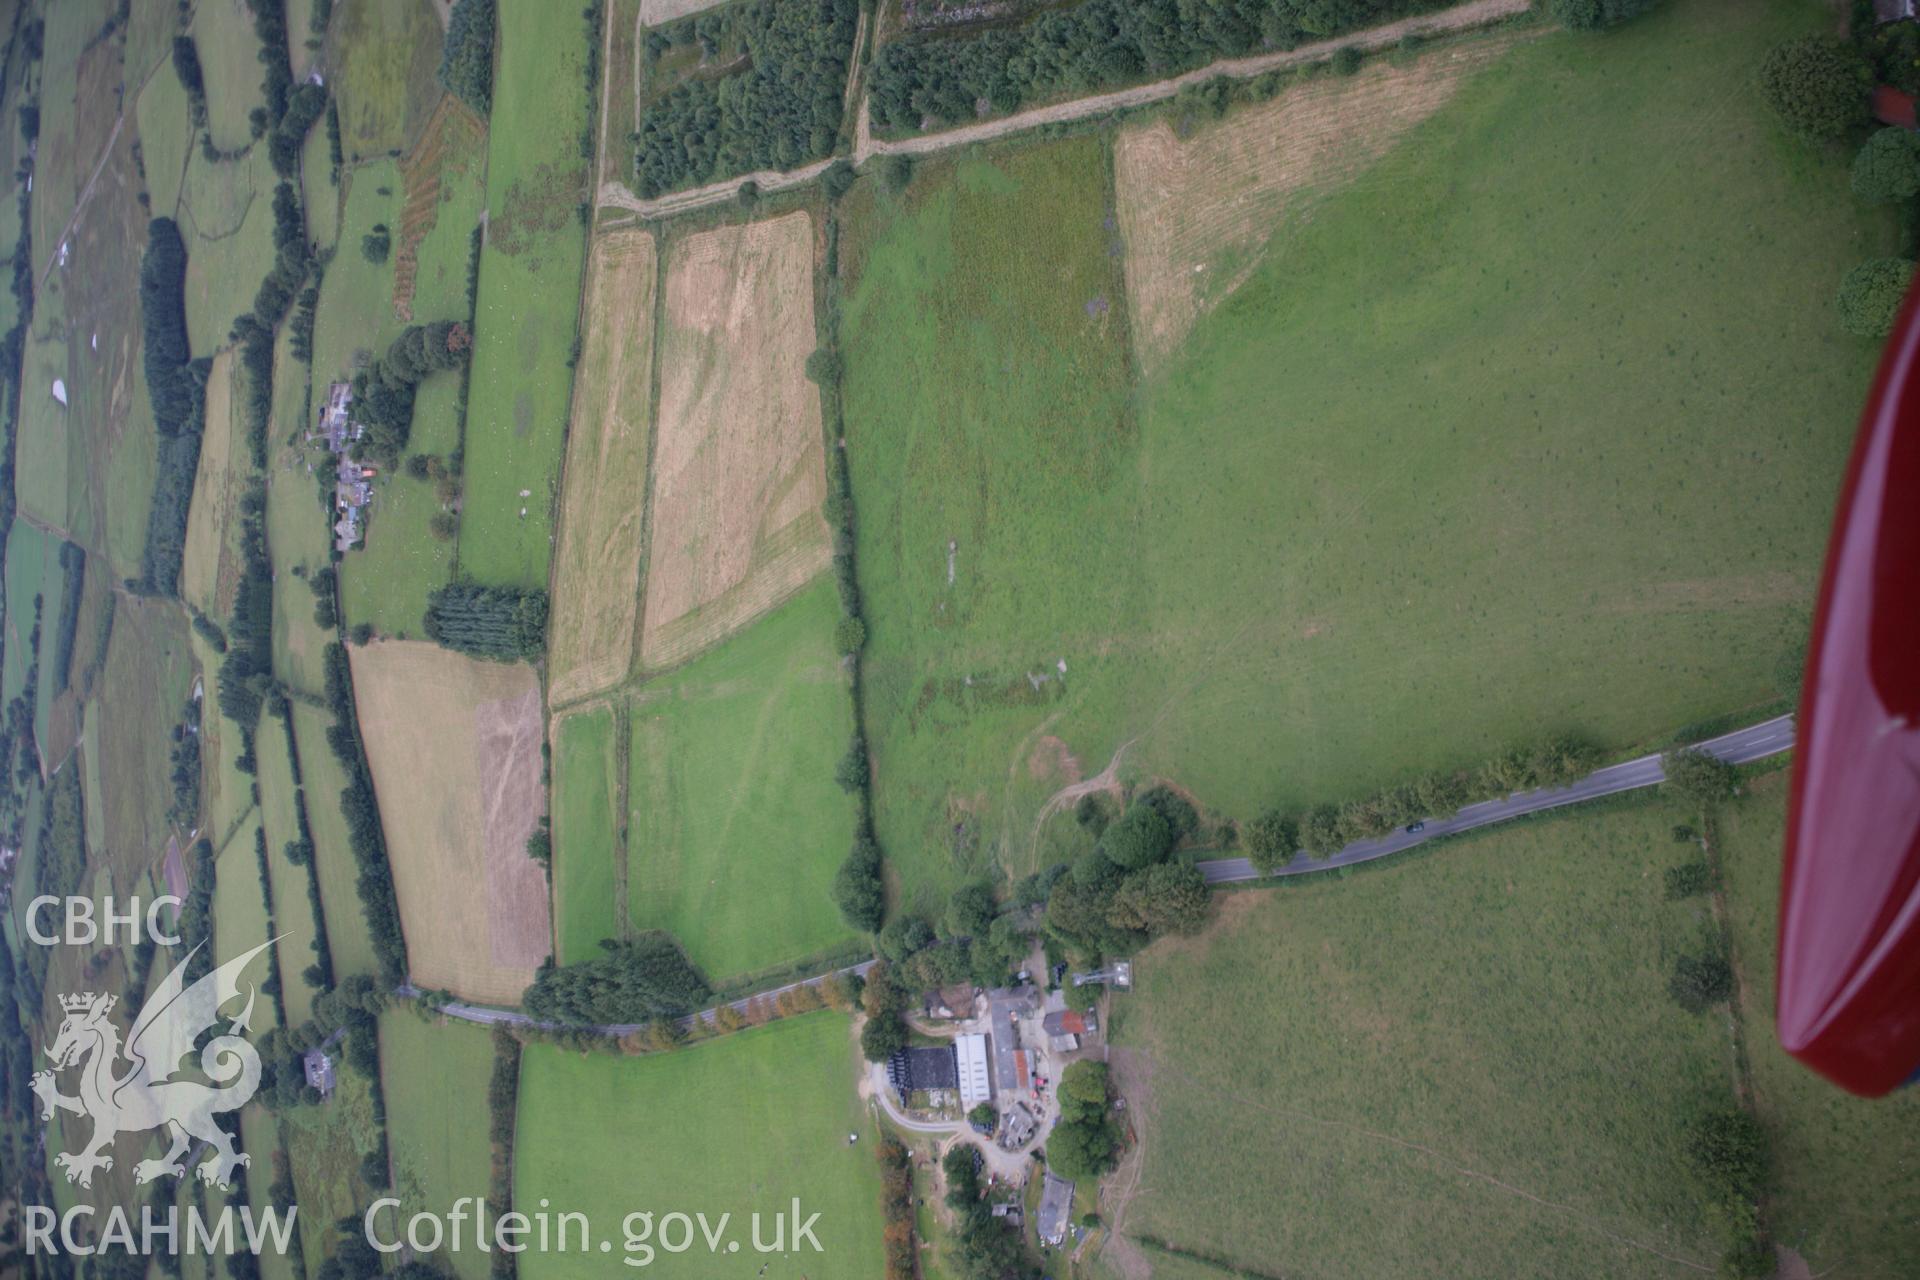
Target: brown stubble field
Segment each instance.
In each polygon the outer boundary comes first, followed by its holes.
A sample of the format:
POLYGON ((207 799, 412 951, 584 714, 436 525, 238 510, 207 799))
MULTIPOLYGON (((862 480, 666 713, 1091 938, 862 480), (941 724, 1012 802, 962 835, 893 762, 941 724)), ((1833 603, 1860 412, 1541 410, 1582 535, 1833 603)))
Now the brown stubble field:
POLYGON ((668 247, 659 358, 660 378, 641 650, 643 667, 657 671, 685 660, 789 597, 830 562, 830 541, 820 508, 825 488, 819 396, 805 375, 805 360, 816 344, 813 316, 813 232, 810 214, 794 212, 770 220, 698 232, 668 247))
POLYGON ((591 247, 584 315, 584 345, 576 376, 554 576, 554 605, 549 654, 549 694, 554 704, 565 704, 617 684, 631 666, 637 618, 650 426, 656 272, 655 240, 649 231, 623 228, 600 235, 591 247))
POLYGON ((448 989, 467 999, 515 1004, 552 948, 545 869, 526 854, 526 843, 545 808, 541 763, 542 705, 536 672, 526 665, 480 662, 426 642, 386 641, 350 649, 360 725, 376 787, 413 978, 422 987, 448 989))

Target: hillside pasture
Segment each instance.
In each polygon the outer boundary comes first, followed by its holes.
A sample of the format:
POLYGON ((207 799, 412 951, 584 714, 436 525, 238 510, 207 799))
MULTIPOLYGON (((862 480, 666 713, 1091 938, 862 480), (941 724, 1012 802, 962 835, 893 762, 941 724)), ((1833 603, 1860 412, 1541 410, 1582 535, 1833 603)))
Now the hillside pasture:
POLYGON ((636 229, 607 232, 594 240, 589 260, 583 355, 576 369, 554 583, 554 611, 549 644, 549 697, 558 705, 604 690, 624 678, 633 660, 646 506, 635 498, 646 491, 652 382, 655 267, 654 237, 636 229))
MULTIPOLYGON (((181 720, 194 678, 193 653, 183 611, 167 602, 122 595, 115 602, 105 664, 88 716, 88 750, 100 752, 99 775, 114 782, 103 790, 106 844, 124 868, 142 870, 158 862, 170 837, 165 815, 173 798, 167 747, 171 731, 181 720)), ((117 882, 123 889, 131 879, 117 882)))
POLYGON ((466 447, 465 498, 459 541, 460 569, 481 584, 547 588, 557 481, 567 420, 585 238, 580 210, 588 195, 588 174, 579 139, 587 126, 583 32, 571 9, 561 19, 541 6, 503 6, 499 11, 492 114, 487 163, 488 230, 481 265, 466 447))
POLYGON ((847 1016, 820 1010, 674 1052, 635 1060, 609 1054, 577 1054, 549 1044, 529 1044, 522 1063, 514 1170, 514 1203, 533 1206, 543 1199, 583 1212, 616 1251, 592 1259, 551 1251, 522 1253, 519 1266, 528 1280, 626 1274, 617 1226, 635 1206, 704 1211, 710 1223, 730 1214, 727 1232, 739 1245, 739 1256, 699 1248, 671 1259, 675 1275, 738 1275, 749 1252, 751 1215, 760 1213, 765 1240, 772 1237, 771 1219, 798 1198, 804 1219, 818 1212, 814 1232, 821 1248, 763 1258, 777 1276, 805 1274, 815 1280, 863 1280, 881 1273, 882 1226, 873 1122, 849 1083, 855 1064, 847 1016))
POLYGON ((271 715, 262 718, 256 745, 262 823, 266 834, 274 926, 280 938, 276 948, 282 975, 282 993, 289 1024, 297 1027, 310 1017, 316 989, 303 978, 304 971, 315 962, 316 931, 310 902, 308 870, 289 861, 286 846, 300 838, 296 807, 302 790, 295 783, 285 722, 271 715))
POLYGON ((1732 1104, 1731 1050, 1724 1018, 1687 1014, 1665 992, 1674 956, 1695 949, 1709 924, 1699 901, 1665 901, 1661 873, 1675 856, 1669 828, 1693 814, 1657 800, 1508 827, 1361 875, 1223 898, 1214 927, 1198 939, 1160 944, 1135 961, 1136 991, 1115 1009, 1114 1047, 1119 1083, 1145 1159, 1121 1217, 1122 1231, 1259 1274, 1584 1276, 1670 1276, 1679 1267, 1714 1269, 1723 1241, 1683 1150, 1686 1124, 1703 1109, 1732 1104))
POLYGON ((139 91, 135 113, 152 214, 173 217, 177 212, 188 156, 193 144, 188 95, 172 69, 170 55, 139 91))
POLYGON ((1871 1280, 1891 1280, 1909 1274, 1920 1237, 1911 1209, 1920 1195, 1920 1099, 1909 1088, 1884 1099, 1861 1099, 1845 1093, 1788 1056, 1781 1047, 1774 1018, 1780 876, 1789 775, 1783 770, 1760 780, 1719 816, 1720 852, 1742 996, 1742 1012, 1757 1112, 1771 1142, 1773 1182, 1768 1199, 1769 1225, 1778 1243, 1803 1258, 1808 1274, 1843 1272, 1871 1280))
POLYGON ((191 29, 201 66, 207 101, 208 131, 216 145, 225 151, 246 148, 252 139, 249 118, 254 108, 263 108, 261 46, 255 33, 252 15, 244 0, 202 0, 195 7, 191 29))
POLYGON ((1120 752, 1129 777, 1177 779, 1205 805, 1244 821, 1269 804, 1334 802, 1565 730, 1618 750, 1780 695, 1811 606, 1834 490, 1876 349, 1839 331, 1831 291, 1847 266, 1892 244, 1890 224, 1847 192, 1844 157, 1790 145, 1748 86, 1765 49, 1824 21, 1811 3, 1677 0, 1596 41, 1550 30, 1459 79, 1447 101, 1346 184, 1323 194, 1134 389, 1118 324, 1106 347, 1078 336, 1126 313, 1094 144, 1042 143, 1007 158, 921 166, 903 201, 857 188, 847 196, 846 407, 870 638, 864 665, 879 834, 911 896, 977 859, 950 835, 965 814, 980 816, 981 852, 1022 873, 1036 865, 1032 816, 1067 777, 1037 779, 1031 766, 1046 734, 1095 774, 1120 752))
POLYGON ((445 988, 469 999, 515 1004, 552 947, 545 870, 527 854, 526 844, 545 808, 541 761, 542 721, 540 689, 532 667, 478 661, 423 641, 385 641, 350 649, 360 727, 378 795, 413 980, 426 988, 445 988))
MULTIPOLYGON (((406 1204, 452 1205, 461 1198, 487 1196, 491 1163, 488 1129, 480 1102, 487 1097, 494 1059, 490 1033, 483 1027, 446 1019, 425 1020, 410 1007, 400 1006, 383 1013, 379 1021, 382 1086, 387 1109, 389 1149, 398 1193, 406 1204)), ((487 1280, 490 1258, 476 1249, 453 1251, 448 1258, 460 1280, 487 1280)))
POLYGON ((791 596, 830 561, 829 537, 820 506, 826 491, 818 392, 805 376, 805 359, 814 349, 812 219, 803 211, 761 222, 702 231, 668 247, 661 328, 658 424, 652 473, 649 543, 641 647, 644 666, 657 671, 683 661, 791 596))
MULTIPOLYGON (((16 452, 17 498, 21 509, 44 524, 64 531, 69 524, 71 406, 61 406, 53 396, 54 382, 65 383, 69 370, 69 351, 65 339, 28 336, 23 357, 16 452)), ((40 319, 44 306, 36 309, 36 320, 40 319)))
POLYGON ((823 581, 673 674, 648 682, 631 702, 627 895, 634 927, 671 931, 712 981, 721 982, 808 957, 847 941, 849 933, 829 894, 832 876, 853 840, 854 805, 833 781, 833 768, 854 729, 846 677, 831 641, 839 605, 831 582, 823 581))
POLYGON ((625 722, 624 707, 604 705, 555 719, 553 734, 553 905, 558 963, 575 963, 595 956, 600 940, 622 936, 626 877, 620 835, 624 828, 619 808, 624 791, 625 758, 621 751, 625 722))
POLYGON ((274 258, 272 202, 276 179, 263 146, 255 146, 237 161, 209 161, 197 146, 189 149, 181 191, 179 219, 188 254, 185 294, 190 346, 195 356, 208 355, 227 344, 233 320, 248 309, 274 258))

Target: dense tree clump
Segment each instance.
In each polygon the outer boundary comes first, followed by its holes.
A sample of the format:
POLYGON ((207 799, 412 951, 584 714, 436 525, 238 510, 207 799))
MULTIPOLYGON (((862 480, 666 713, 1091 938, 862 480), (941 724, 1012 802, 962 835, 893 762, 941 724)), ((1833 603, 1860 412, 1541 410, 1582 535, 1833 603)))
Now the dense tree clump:
POLYGON ((1070 1064, 1063 1073, 1058 1086, 1060 1117, 1048 1138, 1046 1151, 1051 1169, 1070 1179, 1097 1177, 1111 1169, 1116 1161, 1121 1133, 1112 1118, 1107 1063, 1085 1059, 1070 1064))
POLYGON ((392 342, 384 355, 352 379, 356 418, 367 427, 359 452, 388 466, 394 465, 406 448, 410 433, 417 384, 436 371, 464 366, 473 340, 466 324, 459 321, 438 321, 422 325, 410 325, 392 342))
POLYGON ((1851 183, 1854 193, 1864 199, 1880 203, 1895 203, 1909 200, 1920 193, 1920 134, 1906 129, 1890 127, 1875 131, 1857 154, 1851 171, 1851 183))
POLYGON ((984 1163, 977 1147, 971 1142, 956 1142, 941 1158, 947 1189, 945 1200, 954 1217, 954 1251, 966 1280, 1010 1280, 1038 1275, 1027 1262, 1020 1232, 1006 1217, 994 1217, 980 1175, 984 1163))
POLYGON ((441 645, 477 657, 505 661, 538 658, 545 650, 548 603, 545 591, 479 586, 468 583, 454 583, 438 589, 430 595, 424 625, 428 637, 441 645))
POLYGON ((869 838, 858 838, 838 870, 833 882, 832 894, 847 924, 866 933, 880 929, 885 914, 885 891, 882 868, 883 862, 880 848, 869 838))
POLYGON ((562 967, 549 966, 541 970, 523 997, 523 1007, 534 1018, 578 1026, 641 1023, 657 1017, 679 1017, 695 1010, 710 996, 710 990, 669 935, 653 932, 625 942, 602 941, 604 954, 587 961, 562 967))
POLYGON ((190 122, 195 130, 204 130, 208 124, 208 112, 202 68, 197 52, 197 45, 191 35, 175 35, 172 46, 172 64, 177 78, 187 93, 189 101, 190 122))
POLYGON ((438 73, 439 82, 484 120, 490 115, 495 16, 494 0, 457 0, 451 11, 443 44, 443 57, 438 73))
POLYGON ((1596 30, 1622 23, 1654 7, 1660 0, 1549 0, 1548 9, 1553 17, 1571 30, 1596 30))
POLYGON ((176 435, 193 424, 198 387, 188 369, 190 359, 184 292, 187 253, 177 224, 169 217, 151 219, 140 271, 140 298, 143 329, 143 367, 157 430, 164 436, 176 435))
POLYGON ((1156 789, 1137 798, 1105 832, 1097 846, 1055 879, 1047 898, 1046 923, 1053 934, 1080 951, 1091 955, 1128 953, 1163 933, 1191 933, 1204 924, 1210 905, 1203 877, 1190 863, 1168 861, 1173 849, 1198 823, 1190 806, 1171 791, 1156 789))
POLYGON ((875 126, 893 131, 950 125, 991 113, 1006 114, 1039 100, 1064 94, 1087 95, 1122 84, 1171 76, 1213 61, 1318 40, 1431 6, 1419 0, 1246 0, 1233 4, 1192 4, 1177 0, 1087 0, 1079 5, 1046 9, 1021 26, 995 26, 982 31, 929 33, 891 40, 875 55, 871 71, 871 109, 875 126))
POLYGON ((1911 259, 1887 257, 1870 260, 1855 267, 1842 279, 1837 300, 1842 326, 1849 334, 1870 338, 1883 338, 1890 332, 1914 273, 1914 263, 1911 259))
POLYGON ((1716 1004, 1723 1003, 1730 997, 1733 987, 1732 969, 1724 955, 1711 951, 1696 955, 1682 955, 1677 957, 1669 985, 1669 994, 1677 1004, 1690 1012, 1699 1013, 1716 1004))
POLYGON ((283 178, 292 179, 298 176, 306 133, 328 108, 329 95, 322 86, 305 82, 288 95, 284 113, 268 138, 269 158, 276 173, 283 178))
POLYGON ((831 152, 842 121, 846 73, 858 19, 858 0, 755 0, 670 23, 659 31, 672 45, 699 42, 710 57, 723 45, 738 46, 745 55, 743 68, 727 76, 686 78, 644 109, 637 135, 636 178, 641 194, 650 198, 678 188, 721 180, 758 169, 790 169, 824 157, 831 152))
POLYGON ((1739 774, 1734 766, 1696 748, 1685 748, 1666 753, 1662 762, 1667 784, 1682 795, 1703 806, 1734 797, 1737 791, 1739 774))
POLYGON ((1793 131, 1810 140, 1832 139, 1866 122, 1871 75, 1859 52, 1839 40, 1812 34, 1774 47, 1762 62, 1758 78, 1762 98, 1793 131))

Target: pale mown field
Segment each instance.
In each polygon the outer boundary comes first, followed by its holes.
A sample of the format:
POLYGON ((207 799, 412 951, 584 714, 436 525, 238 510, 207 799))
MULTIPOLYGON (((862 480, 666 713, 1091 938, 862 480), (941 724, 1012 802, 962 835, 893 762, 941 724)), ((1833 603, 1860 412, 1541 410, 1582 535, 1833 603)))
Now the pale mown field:
POLYGON ((546 873, 526 852, 526 843, 544 808, 540 749, 542 729, 540 690, 532 667, 476 661, 426 642, 390 641, 350 649, 359 721, 378 796, 413 978, 421 987, 445 988, 470 999, 516 1003, 551 948, 546 873))
POLYGON ((724 227, 691 236, 669 247, 660 348, 661 376, 642 643, 642 664, 656 670, 684 660, 794 593, 829 562, 830 544, 820 506, 825 490, 819 398, 803 367, 814 347, 812 222, 808 214, 798 212, 746 226, 724 227))
POLYGON ((235 437, 239 427, 233 412, 233 363, 231 350, 215 355, 206 388, 206 417, 189 515, 181 578, 181 595, 190 604, 224 623, 239 570, 235 544, 239 504, 248 471, 245 442, 235 437))
POLYGON ((549 648, 551 701, 562 704, 618 683, 631 665, 638 600, 650 420, 656 263, 654 237, 645 230, 613 230, 595 240, 590 253, 585 311, 585 342, 576 377, 568 442, 549 648))

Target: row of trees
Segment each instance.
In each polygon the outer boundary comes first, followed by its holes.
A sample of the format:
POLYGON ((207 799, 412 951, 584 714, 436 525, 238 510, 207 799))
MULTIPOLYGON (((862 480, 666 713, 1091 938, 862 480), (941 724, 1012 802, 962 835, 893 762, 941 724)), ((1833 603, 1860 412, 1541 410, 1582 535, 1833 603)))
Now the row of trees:
POLYGON ((1097 1177, 1109 1171, 1117 1161, 1123 1134, 1113 1117, 1113 1101, 1107 1063, 1084 1058, 1069 1065, 1061 1076, 1057 1091, 1060 1115, 1048 1138, 1046 1150, 1049 1165, 1062 1176, 1072 1179, 1097 1177))
POLYGON ((1447 817, 1466 805, 1540 787, 1564 786, 1588 774, 1598 762, 1598 752, 1591 744, 1570 735, 1559 735, 1527 747, 1510 748, 1471 771, 1440 772, 1339 805, 1324 804, 1302 811, 1269 809, 1251 822, 1243 835, 1247 856, 1256 870, 1267 874, 1287 864, 1301 851, 1316 857, 1329 856, 1355 840, 1376 838, 1413 821, 1447 817))
POLYGON ((314 935, 310 943, 315 960, 303 970, 302 977, 309 987, 323 993, 332 989, 335 981, 315 849, 305 791, 300 749, 294 728, 291 702, 277 690, 269 703, 269 711, 280 719, 294 787, 293 804, 296 835, 282 849, 289 862, 305 871, 310 914, 314 935))
POLYGON ((424 626, 428 637, 443 646, 478 657, 504 661, 538 658, 545 651, 548 602, 545 591, 499 587, 487 587, 458 581, 436 589, 429 597, 424 626))
MULTIPOLYGON (((644 109, 635 138, 635 182, 646 197, 759 169, 790 169, 828 155, 841 127, 847 69, 858 20, 859 0, 752 0, 662 27, 657 33, 673 44, 688 44, 707 31, 704 48, 739 47, 745 65, 728 75, 686 78, 644 109)), ((650 39, 649 52, 665 47, 650 39)))
POLYGON ((380 968, 381 981, 388 987, 398 986, 407 975, 406 950, 378 806, 357 725, 349 662, 344 648, 338 641, 327 644, 323 658, 326 698, 334 719, 327 731, 328 746, 342 765, 348 782, 339 799, 357 869, 356 887, 380 968))
MULTIPOLYGON (((488 1090, 490 1161, 490 1181, 487 1205, 489 1216, 497 1221, 512 1209, 513 1157, 521 1044, 505 1026, 496 1026, 492 1036, 494 1059, 488 1090)), ((494 1249, 490 1263, 492 1280, 513 1280, 517 1273, 517 1254, 494 1249)))
POLYGON ((886 1280, 916 1280, 915 1212, 912 1175, 909 1151, 896 1139, 888 1134, 876 1145, 876 1155, 881 1171, 881 1195, 884 1223, 883 1236, 886 1280))
POLYGON ((237 765, 244 772, 254 772, 254 737, 266 696, 274 686, 273 661, 273 570, 267 547, 265 484, 257 478, 250 481, 239 505, 240 543, 242 567, 232 615, 226 629, 227 645, 218 680, 218 701, 221 712, 241 729, 243 747, 237 765))
POLYGON ((1075 6, 1046 9, 1024 25, 992 27, 986 31, 913 35, 886 43, 874 59, 870 81, 870 107, 875 126, 895 131, 950 125, 1062 95, 1082 95, 1181 73, 1221 58, 1242 56, 1269 49, 1288 49, 1433 6, 1421 0, 1236 0, 1226 3, 1192 3, 1187 0, 1089 0, 1075 6))

